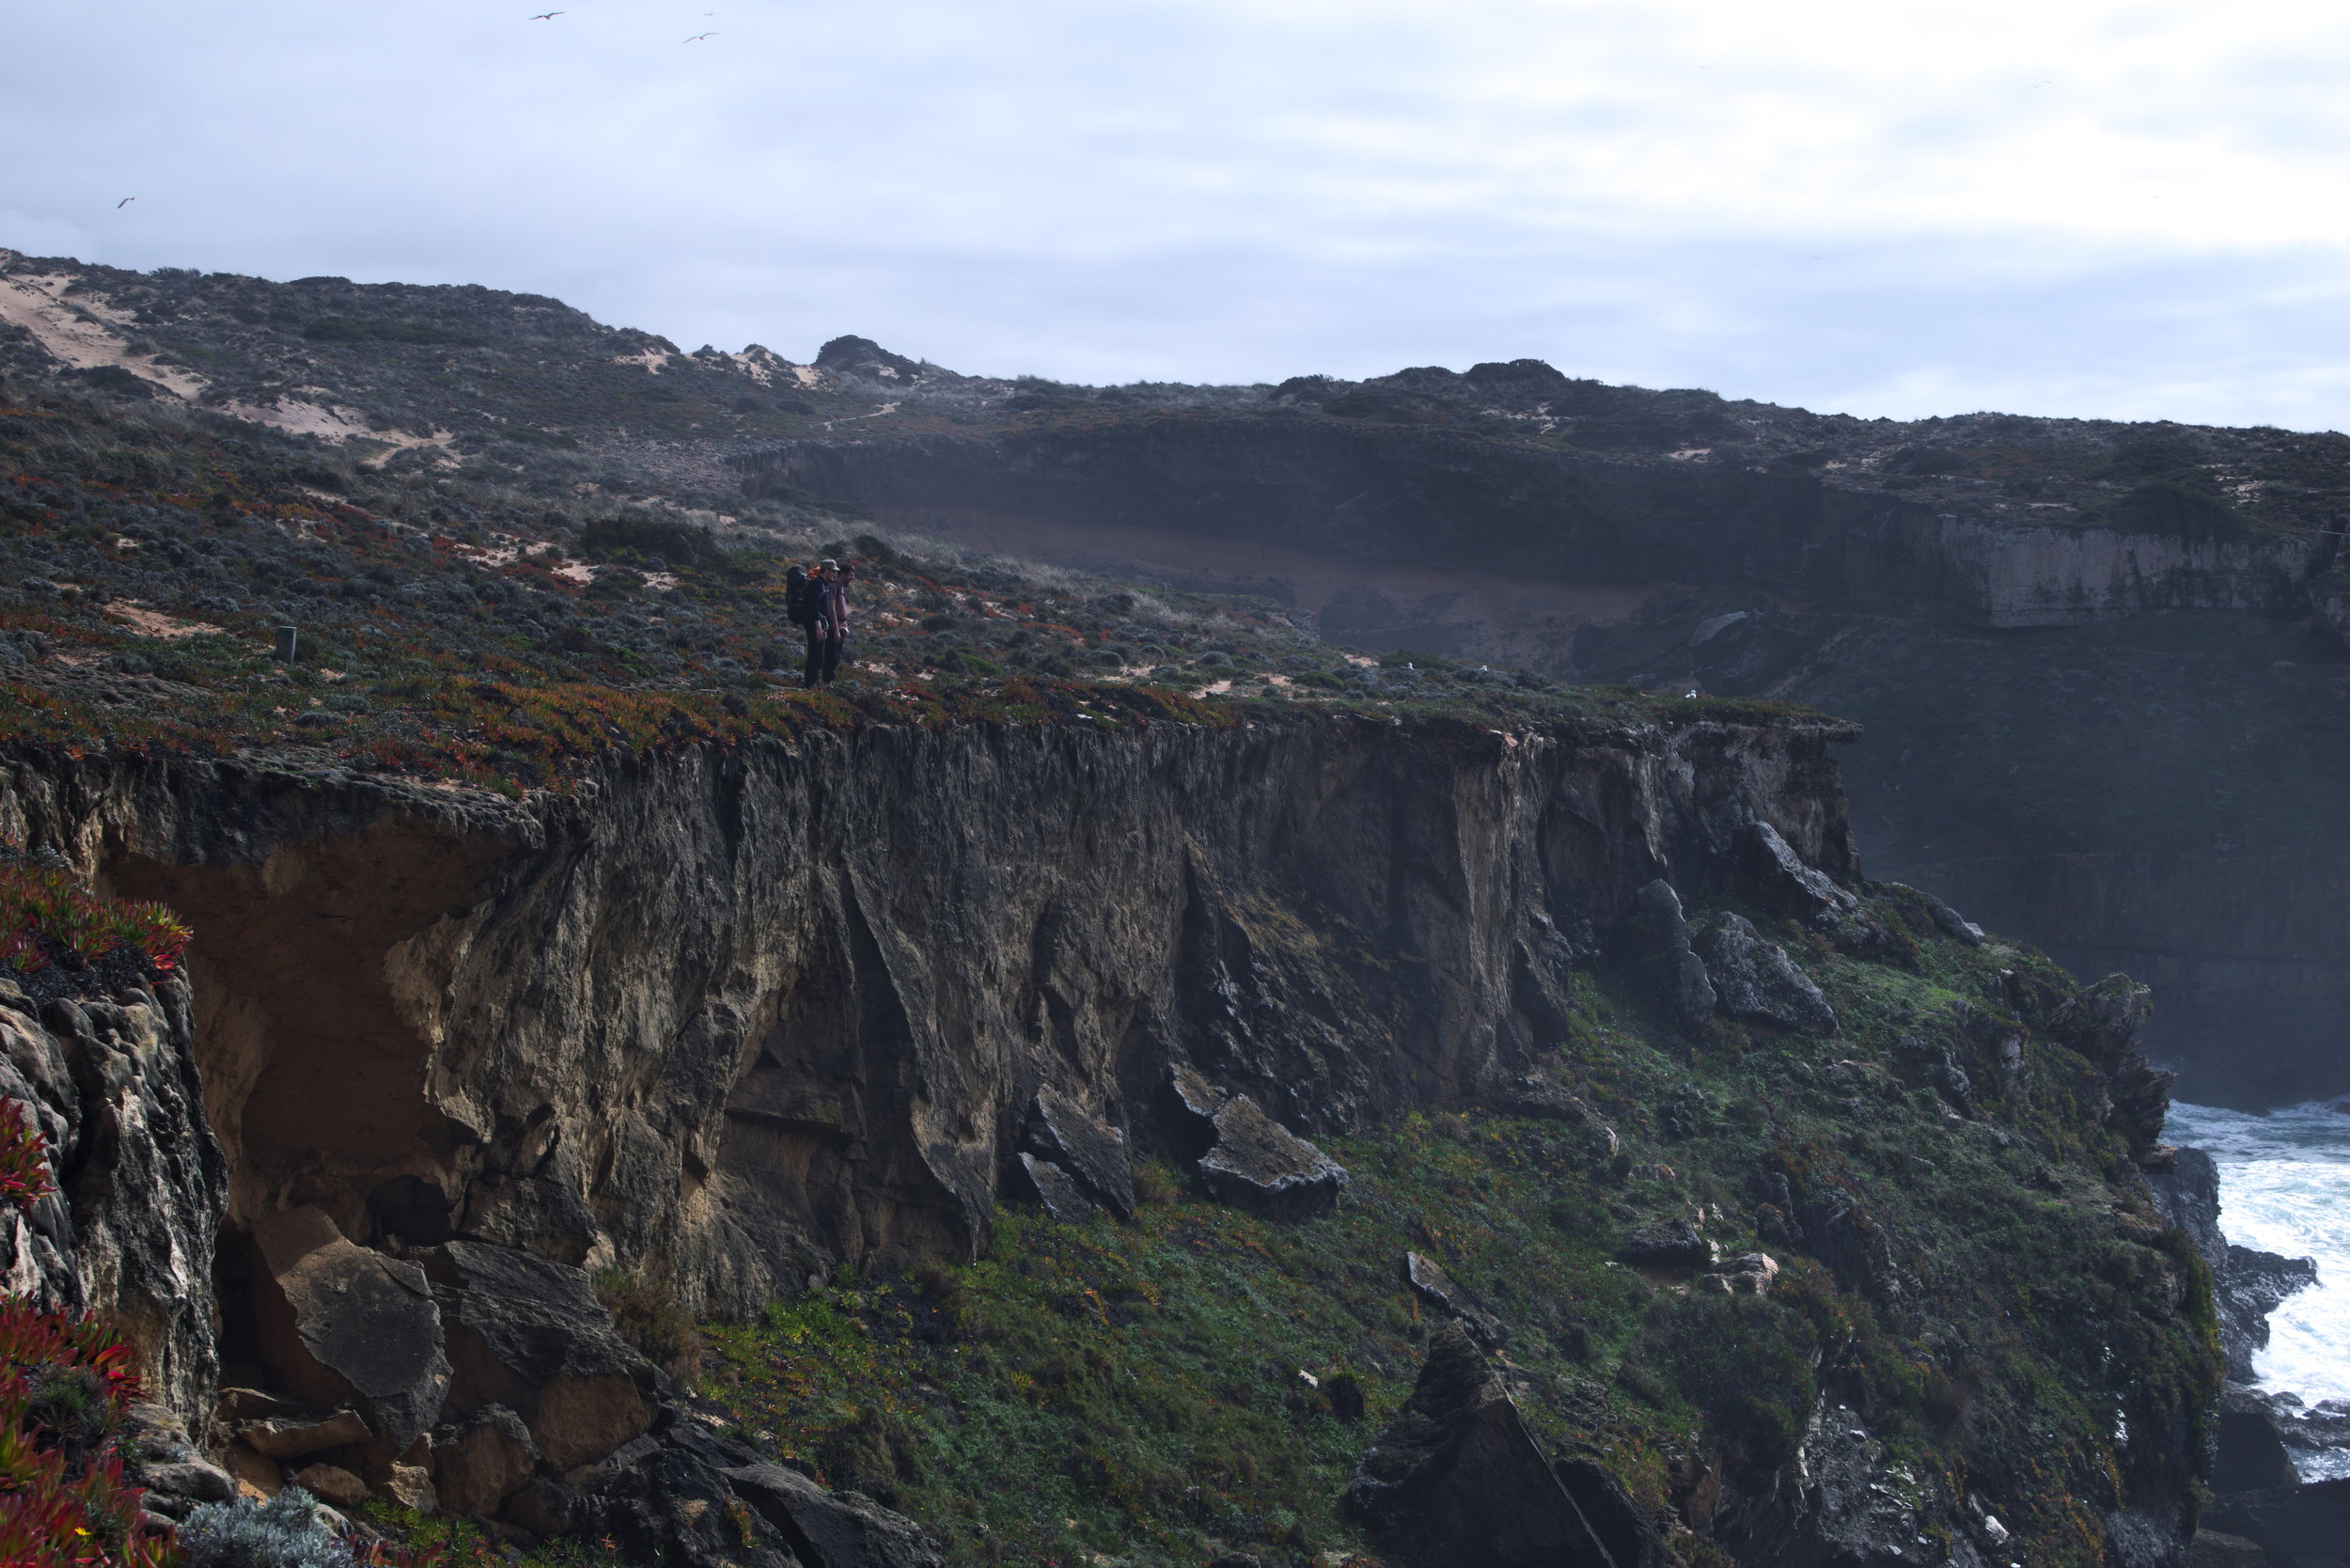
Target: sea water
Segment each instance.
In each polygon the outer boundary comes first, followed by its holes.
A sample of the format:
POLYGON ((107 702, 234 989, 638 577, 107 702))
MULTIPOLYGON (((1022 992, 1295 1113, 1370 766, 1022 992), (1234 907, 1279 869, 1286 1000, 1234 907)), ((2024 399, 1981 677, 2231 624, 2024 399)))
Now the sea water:
POLYGON ((2259 1387, 2296 1394, 2309 1405, 2326 1399, 2350 1399, 2350 1115, 2314 1103, 2255 1114, 2174 1102, 2163 1135, 2166 1142, 2205 1149, 2219 1168, 2220 1227, 2232 1243, 2290 1257, 2311 1257, 2319 1268, 2317 1283, 2287 1298, 2270 1316, 2271 1342, 2254 1359, 2259 1387))

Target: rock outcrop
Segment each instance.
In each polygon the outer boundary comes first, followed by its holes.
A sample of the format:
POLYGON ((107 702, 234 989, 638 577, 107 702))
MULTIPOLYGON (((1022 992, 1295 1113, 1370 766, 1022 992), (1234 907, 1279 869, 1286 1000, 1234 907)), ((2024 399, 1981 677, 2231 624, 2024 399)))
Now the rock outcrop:
POLYGON ((1347 1495, 1351 1506, 1378 1529, 1406 1561, 1430 1566, 1474 1562, 1502 1568, 1654 1568, 1666 1560, 1660 1539, 1604 1468, 1587 1464, 1554 1467, 1465 1327, 1448 1323, 1431 1333, 1428 1355, 1407 1404, 1365 1455, 1347 1495))
MULTIPOLYGON (((608 768, 577 796, 522 803, 221 762, 15 764, 0 783, 0 811, 128 893, 164 899, 201 932, 196 1049, 231 1177, 228 1229, 242 1238, 298 1192, 357 1247, 519 1247, 553 1263, 656 1271, 696 1309, 751 1309, 842 1260, 867 1268, 972 1252, 1024 1152, 1055 1161, 1114 1210, 1123 1200, 1108 1134, 1134 1135, 1175 1066, 1189 1067, 1263 1113, 1263 1146, 1484 1090, 1560 1037, 1565 933, 1613 928, 1650 883, 1777 901, 1733 847, 1759 823, 1829 882, 1854 874, 1826 725, 1790 721, 1505 734, 1342 719, 1220 730, 870 729, 608 768), (1340 928, 1367 933, 1355 952, 1312 934, 1340 928)), ((1329 1194, 1336 1168, 1266 1172, 1233 1159, 1213 1178, 1236 1195, 1329 1194)))

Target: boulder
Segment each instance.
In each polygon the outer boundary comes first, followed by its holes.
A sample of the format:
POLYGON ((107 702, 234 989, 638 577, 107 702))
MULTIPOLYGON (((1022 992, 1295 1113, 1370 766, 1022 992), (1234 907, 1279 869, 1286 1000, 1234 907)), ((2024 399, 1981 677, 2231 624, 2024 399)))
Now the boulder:
POLYGON ((442 1428, 432 1443, 433 1474, 442 1507, 450 1513, 486 1516, 496 1513, 533 1474, 541 1455, 521 1418, 507 1406, 493 1403, 478 1408, 463 1424, 442 1428))
POLYGON ((383 1497, 393 1503, 419 1513, 431 1514, 439 1511, 437 1491, 431 1472, 421 1466, 395 1464, 389 1466, 386 1478, 379 1489, 383 1497))
POLYGON ((1718 1249, 1702 1236, 1692 1222, 1684 1218, 1655 1219, 1639 1226, 1618 1254, 1621 1261, 1628 1263, 1663 1267, 1708 1267, 1717 1260, 1718 1249))
POLYGON ((345 1408, 326 1417, 305 1417, 252 1421, 236 1428, 236 1437, 260 1454, 276 1460, 291 1459, 335 1448, 368 1442, 373 1435, 363 1419, 355 1412, 345 1408))
POLYGON ((1623 942, 1636 982, 1649 994, 1679 1027, 1691 1031, 1701 1027, 1716 1010, 1716 996, 1704 964, 1693 950, 1681 902, 1669 884, 1659 878, 1642 886, 1636 895, 1635 911, 1625 923, 1623 942))
POLYGON ((942 1559, 914 1522, 854 1492, 831 1492, 799 1472, 779 1466, 763 1464, 729 1468, 723 1473, 735 1493, 776 1530, 809 1568, 942 1568, 942 1559))
POLYGON ((1071 1173, 1053 1162, 1024 1151, 1016 1156, 1016 1167, 1028 1196, 1033 1196, 1054 1219, 1073 1223, 1089 1217, 1095 1212, 1095 1206, 1071 1173))
POLYGON ((1836 1032, 1837 1019, 1819 989, 1781 948, 1763 939, 1749 921, 1735 914, 1724 914, 1708 920, 1695 947, 1716 993, 1716 1005, 1728 1015, 1825 1035, 1836 1032))
POLYGON ((1433 1331, 1426 1359, 1408 1403, 1361 1460, 1346 1500, 1405 1562, 1429 1568, 1473 1563, 1482 1568, 1646 1568, 1662 1561, 1661 1543, 1602 1469, 1577 1464, 1572 1491, 1564 1474, 1551 1466, 1503 1386, 1463 1326, 1448 1323, 1433 1331), (1601 1515, 1595 1519, 1578 1492, 1590 1497, 1601 1515))
POLYGON ((252 1495, 261 1498, 274 1497, 285 1484, 283 1470, 277 1463, 255 1452, 241 1443, 233 1443, 218 1454, 223 1466, 233 1477, 241 1495, 252 1495))
POLYGON ((2297 1486, 2301 1482, 2271 1409, 2261 1395, 2235 1383, 2223 1384, 2217 1423, 2216 1449, 2210 1484, 2215 1492, 2230 1493, 2297 1486))
POLYGON ((1218 1200, 1272 1219, 1299 1220, 1329 1214, 1349 1179, 1345 1170, 1312 1144, 1290 1133, 1245 1094, 1232 1094, 1214 1116, 1216 1142, 1196 1166, 1210 1193, 1218 1200))
POLYGON ((2186 1568, 2270 1568, 2267 1554, 2257 1543, 2248 1538, 2217 1531, 2202 1530, 2189 1542, 2186 1557, 2186 1568))
POLYGON ((227 1471, 208 1462, 193 1459, 140 1466, 140 1479, 150 1494, 186 1500, 190 1504, 225 1501, 235 1495, 235 1480, 227 1471))
POLYGON ((429 1282, 417 1265, 355 1246, 342 1236, 323 1209, 306 1205, 269 1215, 254 1229, 262 1264, 256 1281, 256 1318, 264 1358, 287 1387, 321 1406, 352 1403, 365 1416, 376 1437, 394 1451, 403 1450, 436 1420, 451 1380, 438 1309, 429 1282))
POLYGON ((1859 901, 1824 873, 1806 863, 1769 823, 1757 819, 1747 824, 1746 844, 1748 870, 1760 894, 1781 911, 1818 926, 1830 926, 1857 910, 1859 901))
POLYGON ((496 1403, 519 1414, 548 1467, 560 1472, 600 1458, 645 1431, 653 1410, 646 1392, 659 1374, 619 1337, 582 1271, 511 1249, 460 1240, 411 1253, 429 1277, 446 1325, 450 1367, 449 1409, 462 1416, 496 1403))
POLYGON ((320 1499, 340 1509, 353 1508, 369 1498, 369 1489, 360 1477, 347 1469, 330 1464, 319 1463, 307 1466, 294 1474, 293 1481, 320 1499))
POLYGON ((1739 1256, 1716 1265, 1701 1278, 1701 1287, 1724 1294, 1767 1295, 1775 1283, 1780 1265, 1768 1254, 1757 1252, 1739 1256))
POLYGON ((1403 1279, 1418 1297, 1439 1312, 1458 1322, 1483 1349, 1498 1351, 1509 1338, 1507 1326, 1486 1303, 1452 1279, 1439 1264, 1415 1252, 1403 1254, 1403 1279))
POLYGON ((1888 883, 1886 886, 1906 893, 1919 901, 1935 926, 1946 936, 1968 946, 1980 946, 1986 939, 1982 928, 1965 919, 1952 906, 1932 893, 1899 883, 1888 883))
POLYGON ((2201 1522, 2204 1529, 2249 1538, 2280 1561, 2341 1556, 2350 1537, 2350 1477, 2290 1486, 2222 1495, 2205 1512, 2201 1522))
POLYGON ((505 1503, 505 1518, 540 1536, 558 1536, 572 1533, 578 1526, 584 1511, 583 1499, 570 1486, 547 1477, 535 1477, 526 1481, 505 1503))
POLYGON ((1028 1121, 1027 1143, 1030 1150, 1069 1174, 1093 1201, 1124 1220, 1132 1219, 1135 1208, 1131 1160, 1123 1132, 1093 1117, 1074 1102, 1048 1088, 1037 1092, 1028 1121))

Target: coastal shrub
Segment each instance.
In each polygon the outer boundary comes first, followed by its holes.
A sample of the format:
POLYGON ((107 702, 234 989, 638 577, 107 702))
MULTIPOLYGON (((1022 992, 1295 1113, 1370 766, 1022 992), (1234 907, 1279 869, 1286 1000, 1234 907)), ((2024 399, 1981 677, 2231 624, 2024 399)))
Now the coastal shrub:
POLYGON ((594 1294, 613 1317, 617 1328, 635 1349, 679 1383, 687 1384, 700 1373, 703 1347, 692 1318, 677 1302, 673 1289, 665 1281, 653 1279, 617 1267, 601 1271, 593 1279, 594 1294))
POLYGON ((351 1547, 317 1519, 315 1499, 300 1486, 288 1486, 274 1498, 259 1503, 242 1497, 222 1502, 205 1504, 192 1510, 178 1532, 184 1568, 352 1568, 355 1559, 351 1547))

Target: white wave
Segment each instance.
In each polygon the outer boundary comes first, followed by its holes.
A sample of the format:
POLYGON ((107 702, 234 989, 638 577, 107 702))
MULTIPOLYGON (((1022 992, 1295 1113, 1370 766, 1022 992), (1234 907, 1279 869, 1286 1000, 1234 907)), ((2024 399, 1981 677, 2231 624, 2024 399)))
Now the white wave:
POLYGON ((2317 1284, 2288 1298, 2270 1317, 2271 1343, 2255 1357, 2255 1373, 2265 1389, 2295 1392, 2311 1404, 2328 1398, 2350 1398, 2350 1116, 2311 1103, 2258 1114, 2174 1103, 2164 1135, 2167 1141, 2207 1150, 2220 1168, 2221 1226, 2232 1243, 2293 1257, 2311 1257, 2320 1270, 2317 1284))

